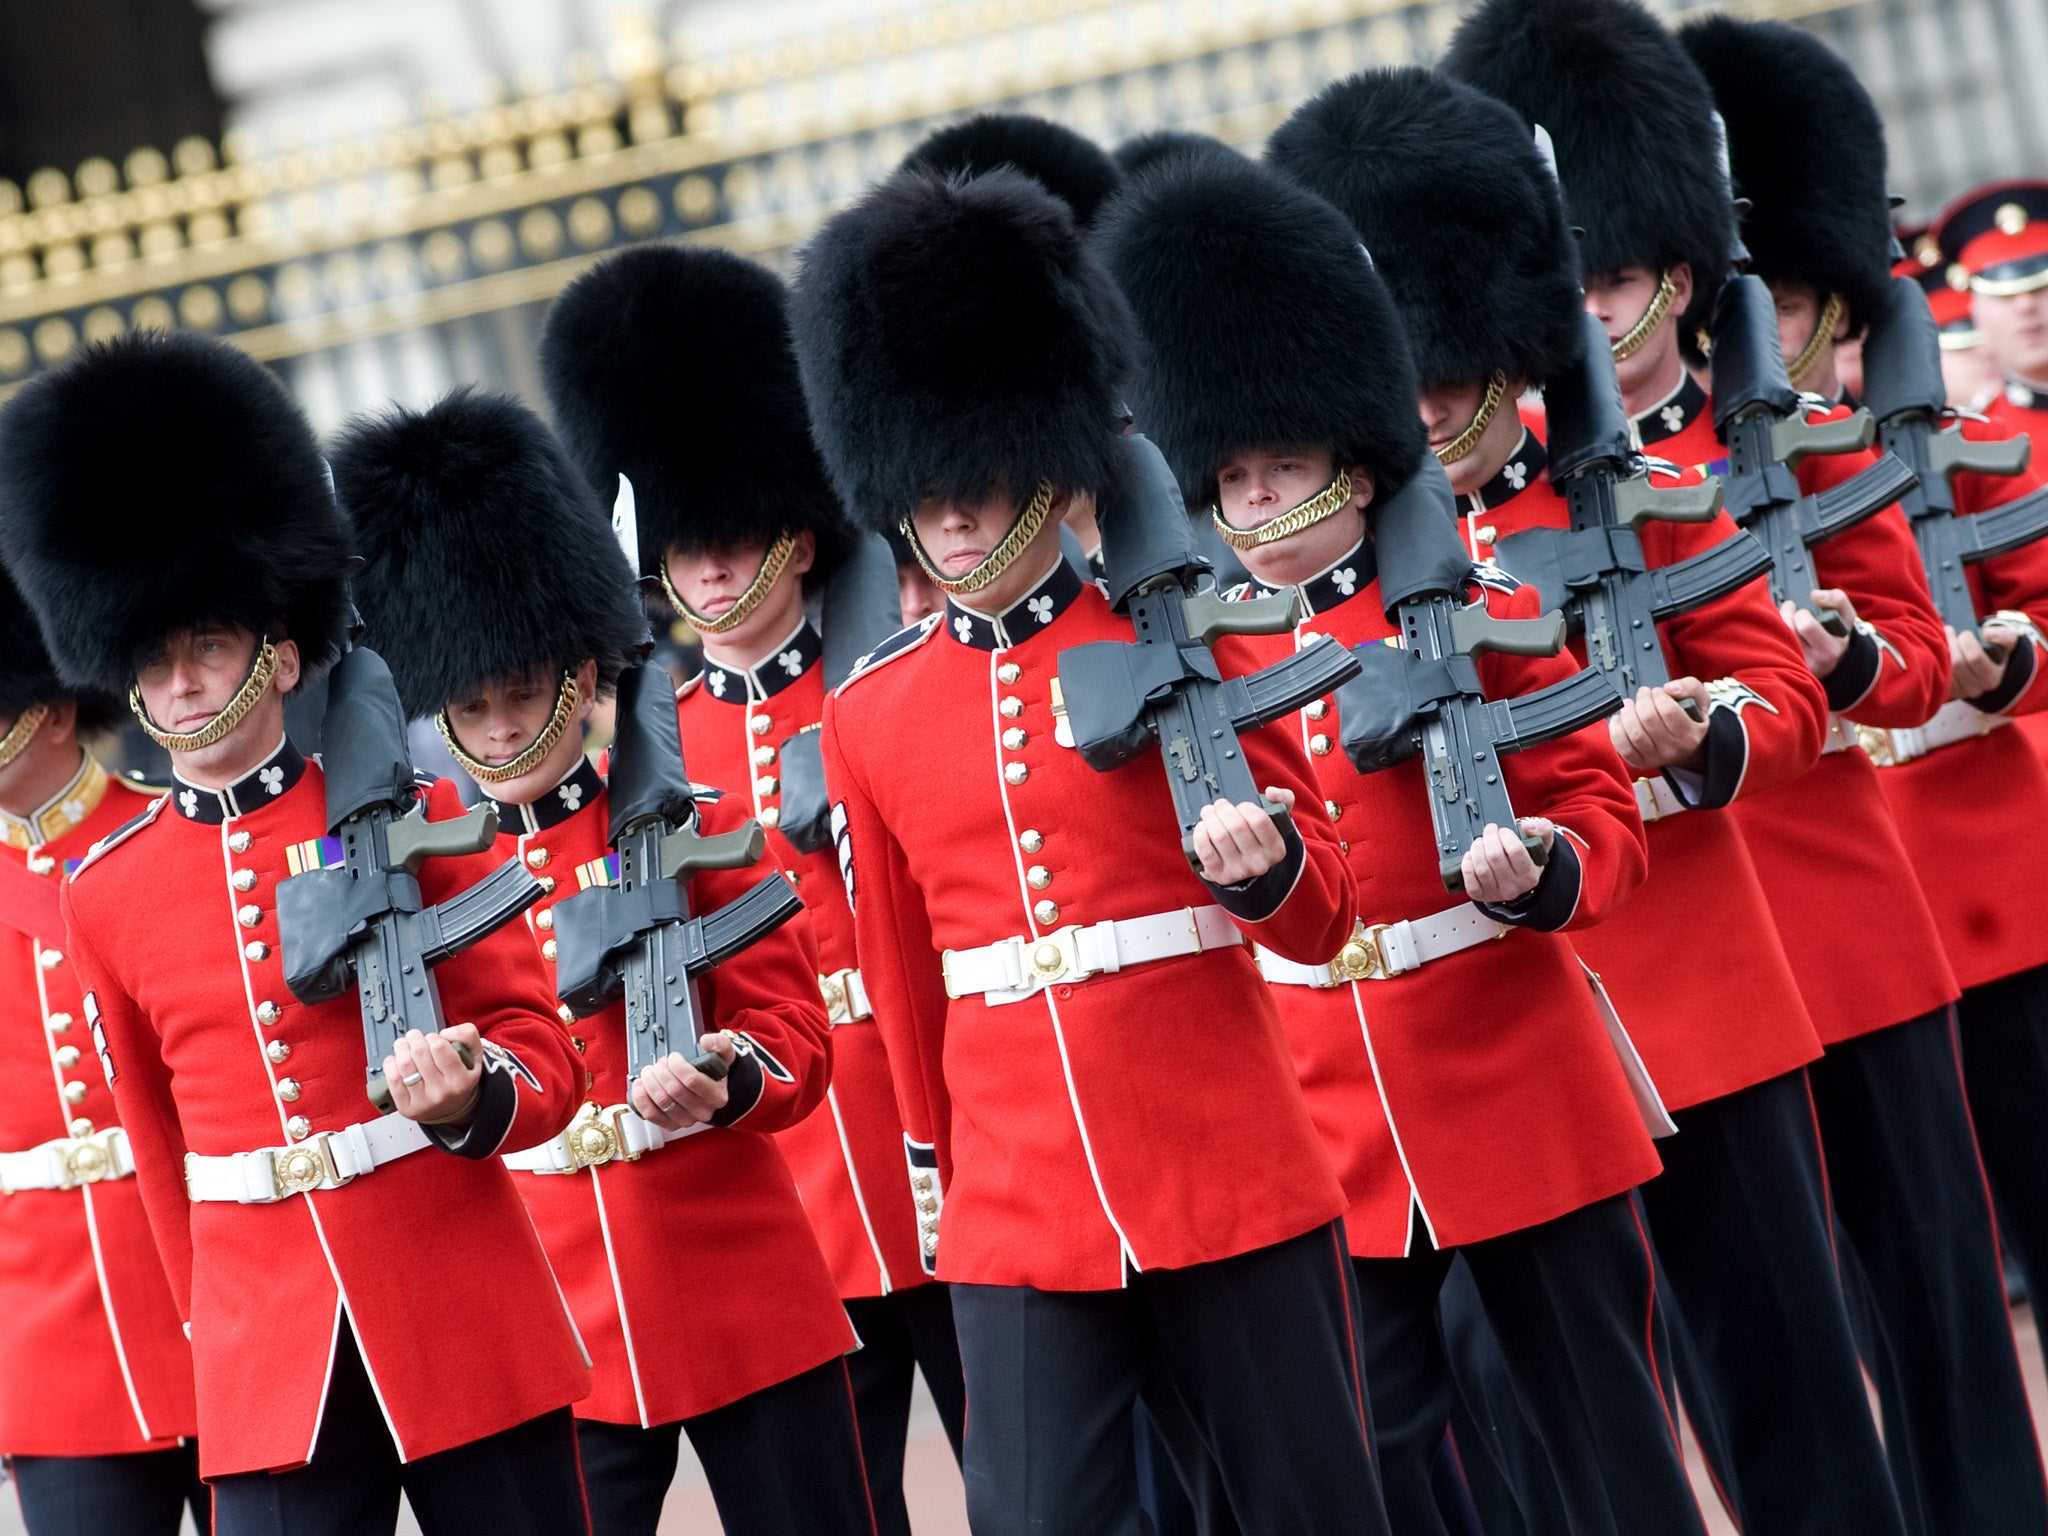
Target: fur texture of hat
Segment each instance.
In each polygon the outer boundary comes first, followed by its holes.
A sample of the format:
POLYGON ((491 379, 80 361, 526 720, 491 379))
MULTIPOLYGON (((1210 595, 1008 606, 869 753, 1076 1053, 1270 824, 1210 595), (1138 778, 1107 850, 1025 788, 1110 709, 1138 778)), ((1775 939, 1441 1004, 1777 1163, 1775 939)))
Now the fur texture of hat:
POLYGON ((815 445, 789 339, 788 297, 781 279, 759 264, 720 249, 643 244, 616 254, 581 276, 558 297, 547 316, 539 349, 543 382, 563 441, 604 508, 612 507, 621 472, 633 483, 639 530, 641 574, 653 575, 671 547, 688 552, 772 541, 784 531, 813 532, 820 544, 812 576, 822 579, 842 557, 849 537, 843 513, 815 445))
POLYGON ((1127 139, 1114 150, 1113 156, 1127 178, 1134 177, 1167 160, 1187 155, 1202 156, 1216 155, 1237 159, 1245 158, 1235 148, 1210 135, 1175 129, 1164 129, 1127 139))
POLYGON ((1544 126, 1553 141, 1569 219, 1580 228, 1580 268, 1587 275, 1612 274, 1635 265, 1658 273, 1682 262, 1691 265, 1694 294, 1678 328, 1682 344, 1693 349, 1700 324, 1710 315, 1733 250, 1736 218, 1721 164, 1713 94, 1679 42, 1639 0, 1486 0, 1460 24, 1440 65, 1444 72, 1508 103, 1527 124, 1544 126))
POLYGON ((1850 334, 1860 334, 1883 301, 1891 271, 1891 219, 1883 120, 1866 90, 1843 59, 1812 34, 1783 23, 1712 16, 1687 24, 1677 35, 1712 88, 1725 123, 1736 191, 1751 204, 1740 225, 1756 276, 1810 283, 1822 297, 1839 292, 1849 304, 1850 334))
POLYGON ((1511 380, 1539 384, 1577 361, 1585 344, 1577 252, 1565 220, 1557 183, 1522 121, 1508 107, 1476 90, 1418 68, 1370 71, 1333 84, 1301 107, 1270 137, 1266 163, 1331 203, 1348 217, 1374 257, 1401 314, 1423 386, 1466 385, 1502 370, 1511 380))
POLYGON ((23 713, 34 706, 70 699, 76 703, 80 734, 89 734, 106 729, 123 711, 119 700, 108 694, 70 688, 60 681, 33 611, 2 568, 0 571, 0 733, 23 713))
POLYGON ((1098 237, 1106 263, 1129 299, 1148 349, 1131 399, 1138 429, 1160 446, 1191 504, 1212 500, 1218 467, 1234 451, 1265 446, 1321 444, 1334 450, 1340 465, 1362 464, 1372 471, 1384 494, 1407 480, 1424 449, 1416 377, 1393 302, 1351 225, 1323 199, 1250 162, 1213 156, 1172 160, 1139 179, 1109 209, 1098 237))
POLYGON ((855 521, 882 532, 910 514, 925 495, 975 502, 1000 489, 1021 501, 1042 481, 1064 491, 1095 492, 1110 483, 1118 462, 1118 417, 1135 350, 1130 313, 1116 285, 1084 244, 1068 206, 1020 171, 999 170, 965 181, 914 168, 898 172, 826 223, 805 252, 792 306, 796 347, 816 438, 855 521))
POLYGON ((923 166, 944 176, 978 176, 1006 165, 1025 174, 1066 203, 1081 226, 1090 226, 1102 204, 1115 192, 1125 173, 1116 160, 1090 139, 1058 123, 1025 113, 980 114, 932 133, 907 155, 900 168, 923 166))
POLYGON ((332 446, 337 494, 353 519, 366 564, 355 586, 366 642, 388 662, 409 717, 430 715, 486 682, 542 670, 554 673, 596 659, 600 692, 607 692, 647 637, 635 576, 613 536, 609 517, 547 427, 527 407, 508 397, 464 388, 423 411, 401 408, 351 421, 332 446))
POLYGON ((311 426, 278 379, 244 352, 196 334, 144 332, 86 350, 69 364, 29 381, 0 414, 0 550, 38 616, 58 672, 65 684, 125 696, 143 655, 180 630, 212 622, 297 642, 304 669, 315 672, 336 657, 345 631, 350 540, 311 426))

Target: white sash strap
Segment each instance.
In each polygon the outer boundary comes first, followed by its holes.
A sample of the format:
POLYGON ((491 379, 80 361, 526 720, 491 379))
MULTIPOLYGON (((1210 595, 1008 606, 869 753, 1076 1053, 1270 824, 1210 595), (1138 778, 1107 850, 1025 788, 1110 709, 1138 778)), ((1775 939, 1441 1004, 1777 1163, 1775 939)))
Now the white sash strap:
POLYGON ((1244 944, 1244 936, 1221 906, 1209 905, 1125 920, 1060 928, 1036 939, 1014 937, 975 949, 943 952, 943 968, 948 996, 956 999, 981 994, 989 1006, 1020 1002, 1053 984, 1078 982, 1135 965, 1244 944))
POLYGON ((1925 725, 1915 728, 1885 730, 1866 728, 1859 731, 1860 743, 1879 767, 1894 766, 1912 761, 1943 747, 1979 737, 2012 723, 2010 717, 1982 712, 1964 701, 1956 700, 1945 704, 1925 725))
POLYGON ((1692 810, 1661 775, 1653 778, 1639 778, 1634 781, 1634 790, 1641 818, 1647 824, 1692 810))
POLYGON ((433 1145, 423 1126, 396 1114, 309 1137, 293 1145, 222 1156, 185 1155, 185 1181, 190 1199, 195 1202, 273 1203, 297 1194, 337 1188, 380 1167, 433 1145))
POLYGON ((1383 980, 1410 972, 1429 962, 1501 937, 1512 926, 1499 922, 1469 903, 1422 918, 1369 926, 1360 923, 1334 960, 1319 966, 1302 965, 1279 956, 1261 947, 1255 952, 1259 967, 1268 983, 1330 989, 1354 981, 1383 980))
POLYGON ((117 1126, 90 1136, 59 1138, 20 1152, 0 1154, 0 1195, 39 1190, 69 1190, 88 1184, 129 1177, 134 1173, 133 1157, 124 1131, 117 1126))
POLYGON ((569 1174, 618 1160, 635 1161, 648 1154, 709 1128, 703 1122, 681 1131, 668 1131, 645 1120, 625 1104, 606 1107, 585 1103, 564 1133, 538 1146, 505 1156, 502 1160, 509 1169, 539 1174, 569 1174))

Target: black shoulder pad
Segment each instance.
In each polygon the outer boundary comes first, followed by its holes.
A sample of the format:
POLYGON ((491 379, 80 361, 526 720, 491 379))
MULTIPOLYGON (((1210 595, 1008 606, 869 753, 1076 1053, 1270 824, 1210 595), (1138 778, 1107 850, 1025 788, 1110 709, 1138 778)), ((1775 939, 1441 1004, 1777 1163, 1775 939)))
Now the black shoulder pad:
POLYGON ((169 800, 167 792, 151 803, 146 809, 94 844, 69 878, 75 880, 100 861, 109 853, 130 839, 141 830, 155 821, 169 800))
POLYGON ((857 682, 881 668, 885 664, 919 647, 937 631, 943 615, 935 613, 893 634, 857 660, 851 673, 834 692, 841 695, 857 682))

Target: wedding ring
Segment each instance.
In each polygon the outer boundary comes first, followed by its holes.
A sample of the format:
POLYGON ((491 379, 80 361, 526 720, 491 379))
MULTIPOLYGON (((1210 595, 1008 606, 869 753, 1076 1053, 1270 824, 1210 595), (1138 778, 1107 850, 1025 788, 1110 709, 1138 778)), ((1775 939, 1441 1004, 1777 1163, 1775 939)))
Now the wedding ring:
POLYGON ((423 1075, 417 1072, 405 1076, 401 1080, 402 1085, 410 1087, 418 1084, 423 1081, 423 1075))

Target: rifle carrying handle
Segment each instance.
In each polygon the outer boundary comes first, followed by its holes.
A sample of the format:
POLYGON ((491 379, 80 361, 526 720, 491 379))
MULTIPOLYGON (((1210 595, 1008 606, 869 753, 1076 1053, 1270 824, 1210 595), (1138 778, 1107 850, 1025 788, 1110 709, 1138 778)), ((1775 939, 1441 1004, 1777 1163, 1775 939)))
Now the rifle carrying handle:
POLYGON ((1490 652, 1500 655, 1543 658, 1557 655, 1563 647, 1567 625, 1562 611, 1554 610, 1534 619, 1500 619, 1487 613, 1483 601, 1455 610, 1451 619, 1452 637, 1459 651, 1472 655, 1490 652))
MULTIPOLYGON (((395 1113, 395 1104, 389 1086, 381 1068, 370 1074, 366 1086, 368 1097, 381 1115, 395 1113)), ((474 1065, 475 1055, 467 1045, 458 1041, 449 1041, 461 1059, 463 1067, 467 1069, 474 1065)))
POLYGON ((2008 477, 2023 474, 2030 460, 2031 440, 2024 435, 2004 440, 1966 439, 1958 428, 1933 434, 1927 440, 1930 468, 1936 473, 1946 476, 1967 472, 2008 477))
POLYGON ((1723 509, 1725 497, 1719 479, 1709 478, 1696 485, 1655 487, 1646 473, 1638 478, 1616 482, 1614 493, 1617 514, 1624 523, 1639 530, 1642 523, 1650 520, 1694 524, 1711 522, 1723 509))
POLYGON ((1184 600, 1185 622, 1190 635, 1206 647, 1223 635, 1247 636, 1281 634, 1291 630, 1300 619, 1298 595, 1292 590, 1263 597, 1230 602, 1211 587, 1189 594, 1184 600))
POLYGON ((698 833, 693 826, 681 828, 661 839, 661 878, 687 879, 699 871, 741 869, 758 863, 766 852, 765 831, 760 821, 751 818, 740 826, 727 832, 706 836, 698 833))
POLYGON ((1876 436, 1876 423, 1868 410, 1860 408, 1847 417, 1813 422, 1798 414, 1782 418, 1772 425, 1773 454, 1787 469, 1794 468, 1806 457, 1817 455, 1836 455, 1864 450, 1872 446, 1876 436))
POLYGON ((421 865, 427 858, 479 854, 492 846, 498 834, 499 819, 496 804, 487 799, 468 809, 462 816, 442 821, 428 821, 423 798, 401 817, 389 821, 386 831, 387 863, 416 875, 421 865))

